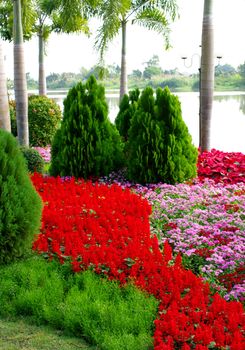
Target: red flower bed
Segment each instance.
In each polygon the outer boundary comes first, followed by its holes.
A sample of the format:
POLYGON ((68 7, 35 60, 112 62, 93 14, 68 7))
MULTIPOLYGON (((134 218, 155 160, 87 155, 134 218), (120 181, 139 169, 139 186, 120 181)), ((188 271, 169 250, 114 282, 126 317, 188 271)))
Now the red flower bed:
POLYGON ((216 183, 221 182, 225 184, 233 184, 241 182, 245 183, 245 155, 241 153, 237 152, 224 152, 213 149, 209 152, 206 151, 199 155, 198 160, 198 176, 199 180, 203 181, 207 178, 213 179, 216 183))
POLYGON ((156 237, 150 235, 149 217, 151 209, 147 201, 127 190, 123 190, 115 184, 110 187, 89 182, 71 180, 67 181, 57 178, 43 177, 36 174, 31 178, 44 203, 42 229, 34 244, 33 248, 39 252, 58 256, 62 262, 69 257, 75 271, 91 267, 98 273, 104 273, 110 278, 125 283, 129 280, 134 280, 138 287, 152 294, 160 301, 159 314, 155 324, 154 345, 156 350, 173 349, 208 349, 208 345, 215 345, 215 349, 222 349, 227 345, 232 350, 240 350, 245 348, 243 333, 245 323, 242 304, 238 302, 227 302, 217 294, 211 295, 209 286, 191 272, 182 268, 180 255, 173 263, 171 247, 165 242, 164 255, 160 251, 156 237))
POLYGON ((32 179, 45 204, 43 212, 43 223, 41 233, 34 244, 35 249, 57 255, 62 262, 66 257, 71 258, 74 270, 85 269, 89 266, 94 266, 97 272, 107 272, 110 268, 110 277, 116 278, 124 282, 132 264, 137 262, 129 260, 136 258, 143 260, 146 252, 150 250, 151 240, 149 233, 150 228, 148 219, 151 212, 151 208, 147 201, 140 197, 133 194, 128 190, 122 191, 120 187, 114 184, 110 187, 82 181, 77 182, 73 179, 64 182, 59 178, 43 178, 36 173, 32 179))

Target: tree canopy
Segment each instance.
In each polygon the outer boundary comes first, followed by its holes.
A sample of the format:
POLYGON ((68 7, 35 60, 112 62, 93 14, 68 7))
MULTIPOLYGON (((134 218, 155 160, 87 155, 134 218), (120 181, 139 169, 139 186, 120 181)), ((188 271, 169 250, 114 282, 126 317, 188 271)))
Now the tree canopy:
POLYGON ((122 43, 121 66, 120 91, 120 100, 127 91, 126 53, 126 27, 127 23, 136 24, 143 26, 149 30, 153 30, 162 35, 165 39, 166 47, 169 47, 169 24, 177 17, 177 7, 176 0, 109 0, 102 3, 98 8, 98 15, 102 21, 102 24, 99 29, 96 39, 95 46, 99 52, 101 61, 103 62, 105 53, 108 48, 108 44, 119 34, 120 28, 122 31, 122 43))

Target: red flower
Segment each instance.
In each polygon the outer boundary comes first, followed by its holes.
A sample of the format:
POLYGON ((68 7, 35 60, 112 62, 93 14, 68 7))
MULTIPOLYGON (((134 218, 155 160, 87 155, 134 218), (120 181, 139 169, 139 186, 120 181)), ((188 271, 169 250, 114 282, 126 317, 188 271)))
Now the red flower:
POLYGON ((241 153, 237 152, 223 152, 213 149, 209 152, 206 151, 198 155, 198 177, 200 181, 204 181, 207 178, 213 179, 216 183, 221 182, 225 184, 228 183, 232 184, 240 182, 245 182, 245 155, 241 153))

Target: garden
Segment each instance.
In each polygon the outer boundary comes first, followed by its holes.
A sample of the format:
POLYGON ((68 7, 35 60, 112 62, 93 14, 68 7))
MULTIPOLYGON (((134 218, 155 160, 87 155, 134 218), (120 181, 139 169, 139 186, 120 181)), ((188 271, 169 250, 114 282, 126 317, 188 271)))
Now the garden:
POLYGON ((92 346, 102 350, 189 349, 242 350, 245 346, 244 328, 245 324, 244 308, 245 178, 245 155, 214 150, 199 153, 195 150, 182 118, 178 101, 167 89, 156 91, 156 98, 148 87, 140 95, 136 90, 123 100, 115 126, 109 123, 106 117, 108 111, 101 89, 92 78, 85 87, 81 84, 71 91, 64 104, 64 117, 53 139, 51 147, 35 142, 35 150, 42 160, 36 154, 17 152, 14 137, 0 134, 6 145, 0 156, 2 193, 0 203, 8 203, 8 214, 1 212, 2 232, 6 232, 4 239, 0 239, 1 259, 0 278, 1 318, 23 317, 33 324, 50 326, 86 340, 92 346), (19 175, 25 167, 24 157, 32 170, 27 177, 19 175), (30 160, 47 170, 37 172, 30 160), (18 185, 24 194, 19 197, 18 185), (17 157, 17 163, 10 158, 17 157))

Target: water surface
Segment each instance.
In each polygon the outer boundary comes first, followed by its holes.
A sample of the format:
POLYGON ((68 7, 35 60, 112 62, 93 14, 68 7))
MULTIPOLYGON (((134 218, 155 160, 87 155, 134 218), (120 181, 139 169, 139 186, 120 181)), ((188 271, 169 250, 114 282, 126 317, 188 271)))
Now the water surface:
MULTIPOLYGON (((241 152, 245 154, 245 92, 215 92, 214 96, 211 127, 211 148, 215 148, 222 151, 233 152, 241 152)), ((197 147, 199 143, 199 92, 181 92, 179 93, 175 93, 180 99, 182 111, 182 116, 187 126, 192 137, 193 142, 197 147)), ((119 110, 119 91, 110 90, 106 92, 106 95, 109 107, 109 118, 113 123, 119 110)), ((49 91, 47 96, 54 98, 62 108, 63 106, 63 101, 67 93, 67 89, 60 91, 49 91)))

